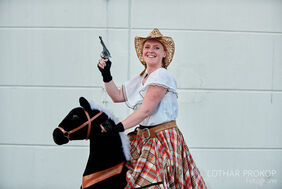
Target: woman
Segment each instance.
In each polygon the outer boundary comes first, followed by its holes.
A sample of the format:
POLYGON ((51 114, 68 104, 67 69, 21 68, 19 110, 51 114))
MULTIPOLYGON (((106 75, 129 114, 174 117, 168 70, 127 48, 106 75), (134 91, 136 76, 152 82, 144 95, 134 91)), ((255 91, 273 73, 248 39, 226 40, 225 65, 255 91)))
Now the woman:
POLYGON ((163 36, 158 29, 154 29, 147 37, 135 37, 135 48, 139 59, 145 68, 141 74, 126 82, 121 89, 117 88, 113 80, 110 72, 111 62, 106 59, 100 59, 98 67, 102 74, 106 90, 113 102, 126 102, 128 106, 135 111, 121 122, 116 125, 112 122, 106 121, 101 125, 103 132, 120 132, 138 125, 140 126, 133 133, 129 133, 131 140, 131 153, 132 157, 131 161, 127 163, 128 170, 127 175, 127 184, 126 188, 179 188, 207 188, 204 181, 192 158, 181 132, 176 125, 176 120, 178 108, 177 100, 176 83, 175 79, 166 69, 171 62, 174 54, 174 42, 171 37, 163 36))

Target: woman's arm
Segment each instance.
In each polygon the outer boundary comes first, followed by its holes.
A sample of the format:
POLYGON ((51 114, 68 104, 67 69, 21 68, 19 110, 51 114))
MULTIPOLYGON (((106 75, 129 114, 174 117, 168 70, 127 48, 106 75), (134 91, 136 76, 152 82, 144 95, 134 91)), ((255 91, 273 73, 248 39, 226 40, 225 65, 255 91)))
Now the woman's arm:
POLYGON ((110 82, 104 83, 105 85, 106 90, 108 94, 111 98, 113 102, 124 102, 125 100, 124 96, 123 91, 122 89, 118 89, 116 85, 112 79, 110 82))
POLYGON ((120 88, 119 90, 116 85, 112 79, 111 73, 110 72, 111 62, 107 59, 103 59, 103 55, 101 53, 101 59, 99 60, 98 67, 100 71, 102 74, 105 87, 108 94, 114 102, 124 102, 125 100, 123 92, 120 88))
POLYGON ((157 86, 149 86, 143 101, 142 105, 135 111, 124 120, 122 122, 123 125, 125 130, 135 126, 139 124, 141 122, 147 117, 151 115, 166 93, 167 91, 167 89, 163 87, 157 86))

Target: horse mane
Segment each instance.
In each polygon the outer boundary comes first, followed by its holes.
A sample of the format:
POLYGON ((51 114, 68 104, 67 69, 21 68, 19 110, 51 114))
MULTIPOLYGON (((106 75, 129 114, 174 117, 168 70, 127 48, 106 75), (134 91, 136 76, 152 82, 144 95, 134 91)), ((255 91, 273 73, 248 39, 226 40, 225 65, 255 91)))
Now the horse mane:
MULTIPOLYGON (((122 144, 123 152, 127 161, 129 161, 131 157, 130 152, 130 146, 129 139, 125 133, 123 132, 121 132, 119 133, 122 144)), ((115 116, 108 110, 107 110, 104 108, 100 106, 95 104, 94 102, 90 102, 91 109, 94 110, 98 110, 103 112, 111 119, 117 124, 119 121, 119 119, 115 116)))

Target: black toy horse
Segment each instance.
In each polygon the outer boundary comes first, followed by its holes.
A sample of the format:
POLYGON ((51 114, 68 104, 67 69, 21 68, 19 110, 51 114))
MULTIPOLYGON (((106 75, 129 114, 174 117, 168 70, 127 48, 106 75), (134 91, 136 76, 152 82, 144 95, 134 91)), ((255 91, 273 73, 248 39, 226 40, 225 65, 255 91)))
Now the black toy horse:
POLYGON ((126 136, 122 133, 101 133, 101 129, 100 124, 107 119, 111 119, 115 121, 111 115, 104 110, 102 111, 98 108, 90 105, 90 103, 85 98, 81 97, 79 100, 81 107, 74 108, 70 112, 53 132, 53 138, 56 144, 60 145, 68 143, 71 140, 75 140, 90 139, 90 152, 88 161, 83 176, 82 189, 91 189, 124 188, 126 185, 126 169, 124 165, 125 161, 130 159, 129 158, 128 142, 126 136))

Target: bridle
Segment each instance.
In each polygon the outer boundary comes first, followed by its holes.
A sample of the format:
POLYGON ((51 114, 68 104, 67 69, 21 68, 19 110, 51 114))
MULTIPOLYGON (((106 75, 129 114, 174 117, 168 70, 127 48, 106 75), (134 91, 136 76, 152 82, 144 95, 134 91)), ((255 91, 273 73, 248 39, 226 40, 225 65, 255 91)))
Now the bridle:
POLYGON ((83 128, 88 125, 88 129, 86 137, 86 140, 89 139, 91 128, 91 122, 100 116, 103 112, 100 111, 100 112, 91 118, 90 117, 88 112, 84 109, 83 109, 85 113, 88 120, 89 121, 84 122, 83 124, 74 129, 70 131, 65 131, 62 127, 58 126, 58 127, 63 133, 65 137, 69 140, 71 140, 70 138, 70 134, 71 134, 83 128))

